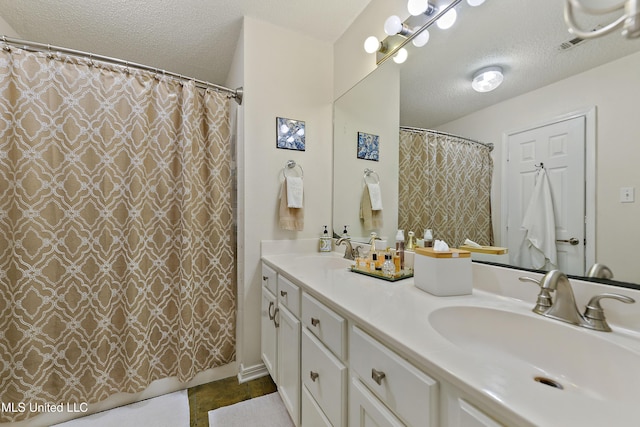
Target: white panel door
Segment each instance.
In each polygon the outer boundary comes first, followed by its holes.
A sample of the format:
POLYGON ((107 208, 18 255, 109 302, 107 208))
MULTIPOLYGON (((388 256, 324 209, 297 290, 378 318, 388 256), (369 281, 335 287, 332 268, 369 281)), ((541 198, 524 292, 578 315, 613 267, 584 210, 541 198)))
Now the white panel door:
POLYGON ((538 169, 536 165, 543 164, 550 182, 555 217, 558 261, 558 269, 568 274, 585 275, 585 234, 585 116, 580 116, 509 135, 507 142, 507 189, 506 200, 508 213, 507 226, 507 243, 512 264, 518 265, 516 258, 525 233, 521 226, 524 215, 532 195, 538 169))

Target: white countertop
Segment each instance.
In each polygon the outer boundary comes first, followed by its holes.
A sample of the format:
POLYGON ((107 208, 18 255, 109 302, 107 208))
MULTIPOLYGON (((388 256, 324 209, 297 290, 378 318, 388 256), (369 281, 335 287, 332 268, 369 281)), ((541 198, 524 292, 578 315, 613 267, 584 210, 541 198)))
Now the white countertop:
MULTIPOLYGON (((342 257, 337 253, 282 253, 270 255, 263 244, 263 261, 283 274, 307 292, 330 306, 379 338, 398 353, 407 358, 433 376, 438 377, 460 389, 482 405, 481 409, 494 414, 507 425, 564 426, 635 426, 640 424, 640 405, 633 403, 634 395, 624 400, 614 400, 602 395, 587 395, 578 388, 566 387, 561 391, 532 381, 535 373, 512 365, 506 360, 491 360, 485 355, 471 353, 456 346, 437 332, 429 321, 429 314, 440 308, 453 305, 462 305, 491 307, 533 316, 531 310, 535 301, 535 288, 530 292, 533 296, 528 302, 476 289, 475 282, 472 296, 437 297, 415 288, 412 278, 390 282, 350 272, 347 268, 329 269, 309 268, 308 262, 300 263, 300 256, 327 257, 342 257)), ((620 343, 640 355, 640 342, 634 334, 595 332, 569 325, 565 327, 576 329, 576 333, 606 334, 606 339, 620 343)), ((549 345, 549 352, 566 352, 568 348, 559 343, 539 342, 540 346, 549 345)), ((476 269, 500 269, 496 267, 474 264, 474 281, 483 274, 476 274, 476 269)), ((608 366, 607 369, 627 369, 640 370, 640 366, 608 366)), ((607 366, 608 360, 593 360, 594 367, 607 366)), ((575 354, 583 361, 590 354, 575 354)), ((473 328, 473 319, 469 319, 469 328, 473 328)))

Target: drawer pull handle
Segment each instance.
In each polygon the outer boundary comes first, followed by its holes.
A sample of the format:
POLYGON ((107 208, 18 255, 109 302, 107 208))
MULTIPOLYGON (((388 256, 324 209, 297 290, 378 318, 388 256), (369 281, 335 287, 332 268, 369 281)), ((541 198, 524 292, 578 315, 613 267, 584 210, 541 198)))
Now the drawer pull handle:
POLYGON ((310 377, 313 382, 315 382, 319 377, 319 373, 311 371, 310 372, 310 377))
POLYGON ((265 281, 269 280, 268 279, 268 276, 262 276, 262 280, 265 281))
POLYGON ((275 314, 275 310, 273 314, 272 314, 271 310, 274 306, 274 302, 270 300, 268 308, 268 312, 269 320, 274 320, 275 314))
POLYGON ((273 317, 274 324, 276 328, 279 328, 280 324, 277 318, 276 319, 277 313, 281 310, 278 308, 277 307, 274 311, 274 319, 273 317))
POLYGON ((282 291, 281 289, 280 294, 282 297, 286 297, 287 296, 287 292, 286 291, 282 291))
POLYGON ((313 318, 312 316, 311 321, 312 326, 316 327, 320 322, 320 320, 316 318, 313 318))
POLYGON ((372 370, 372 374, 371 375, 373 380, 379 385, 383 384, 382 383, 382 381, 386 376, 385 372, 379 371, 373 368, 372 370))

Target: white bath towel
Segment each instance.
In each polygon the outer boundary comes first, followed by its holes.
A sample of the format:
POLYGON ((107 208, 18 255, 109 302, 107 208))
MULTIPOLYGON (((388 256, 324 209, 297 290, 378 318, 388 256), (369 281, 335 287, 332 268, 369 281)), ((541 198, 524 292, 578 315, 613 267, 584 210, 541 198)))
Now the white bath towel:
POLYGON ((303 181, 302 177, 290 176, 292 177, 286 177, 287 183, 287 206, 290 208, 303 208, 303 181))
POLYGON ((547 270, 557 268, 556 233, 555 216, 550 184, 544 167, 538 174, 531 199, 529 203, 522 222, 522 227, 525 231, 520 257, 525 267, 547 270))
POLYGON ((382 200, 381 191, 379 183, 367 183, 367 187, 368 187, 371 204, 371 209, 374 211, 383 210, 382 204, 382 200))

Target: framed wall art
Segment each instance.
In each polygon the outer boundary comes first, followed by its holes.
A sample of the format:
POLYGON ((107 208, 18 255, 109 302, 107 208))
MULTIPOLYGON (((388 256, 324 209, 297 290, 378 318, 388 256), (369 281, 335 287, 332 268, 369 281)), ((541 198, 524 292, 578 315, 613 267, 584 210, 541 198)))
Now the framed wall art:
POLYGON ((305 137, 305 122, 303 121, 279 117, 276 118, 277 134, 277 148, 304 151, 306 146, 305 137))
POLYGON ((357 158, 362 159, 368 160, 379 161, 379 136, 366 133, 362 132, 358 132, 357 147, 357 158))

